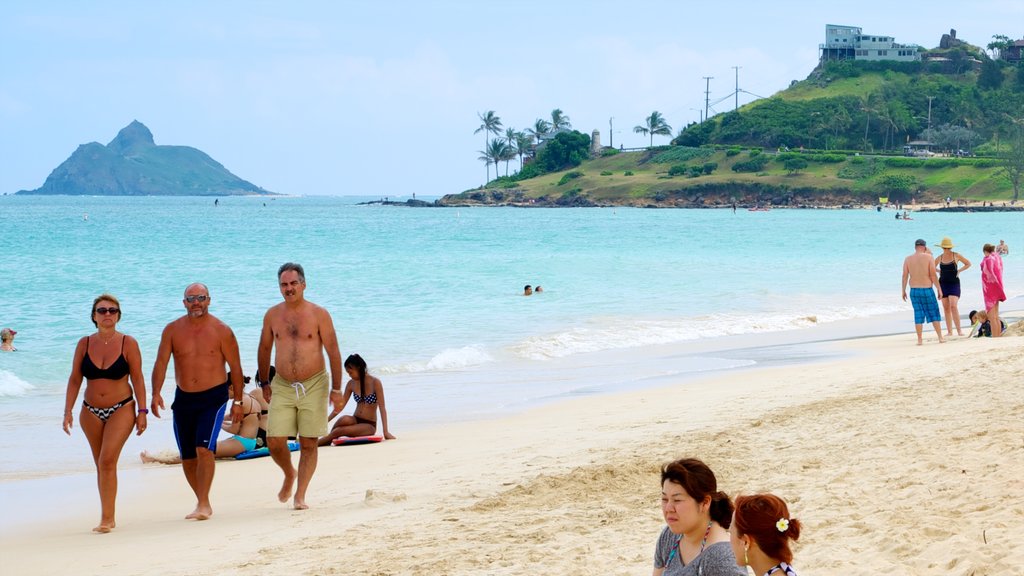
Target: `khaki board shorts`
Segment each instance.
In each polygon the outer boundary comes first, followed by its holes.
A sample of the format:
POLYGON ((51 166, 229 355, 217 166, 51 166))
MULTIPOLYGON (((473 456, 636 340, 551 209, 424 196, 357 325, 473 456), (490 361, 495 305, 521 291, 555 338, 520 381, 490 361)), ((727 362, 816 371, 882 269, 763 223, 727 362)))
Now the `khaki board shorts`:
POLYGON ((327 370, 324 370, 301 382, 290 382, 276 374, 271 384, 272 395, 267 430, 267 437, 295 437, 318 438, 327 434, 329 381, 327 370))

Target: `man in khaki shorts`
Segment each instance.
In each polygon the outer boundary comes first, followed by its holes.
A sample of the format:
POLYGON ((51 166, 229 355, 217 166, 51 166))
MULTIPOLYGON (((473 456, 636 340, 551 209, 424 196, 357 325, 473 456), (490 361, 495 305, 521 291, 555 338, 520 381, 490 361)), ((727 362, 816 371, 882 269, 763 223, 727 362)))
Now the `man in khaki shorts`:
POLYGON ((340 412, 342 399, 341 388, 342 368, 338 341, 330 314, 323 308, 304 299, 305 279, 302 265, 287 262, 278 269, 279 287, 285 301, 270 308, 265 315, 258 350, 258 377, 269 373, 271 351, 276 347, 275 364, 276 374, 272 382, 258 380, 265 399, 270 402, 267 443, 271 456, 284 472, 286 478, 278 495, 280 502, 287 502, 298 479, 293 501, 294 509, 308 509, 305 499, 307 488, 317 466, 317 439, 327 433, 328 396, 335 413, 340 412), (297 436, 300 444, 300 454, 298 470, 293 467, 286 440, 291 436, 297 436), (325 368, 324 350, 330 362, 330 378, 325 368))

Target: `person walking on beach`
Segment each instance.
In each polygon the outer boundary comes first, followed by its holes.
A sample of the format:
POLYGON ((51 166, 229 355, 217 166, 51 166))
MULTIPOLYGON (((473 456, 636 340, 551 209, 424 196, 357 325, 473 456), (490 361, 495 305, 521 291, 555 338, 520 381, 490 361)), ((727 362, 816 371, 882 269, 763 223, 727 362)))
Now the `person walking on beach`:
POLYGON ((735 501, 735 509, 730 530, 730 540, 737 564, 744 567, 750 566, 756 575, 798 576, 791 564, 793 556, 789 542, 798 540, 802 526, 799 520, 791 517, 785 502, 777 496, 766 493, 747 496, 738 496, 735 501))
POLYGON ((653 576, 686 576, 700 574, 704 576, 746 576, 746 570, 739 567, 732 552, 728 530, 734 506, 726 493, 717 491, 717 480, 710 468, 699 459, 687 458, 665 465, 662 469, 662 511, 666 524, 657 541, 654 562, 653 576))
POLYGON ((953 251, 954 245, 950 237, 944 237, 939 245, 943 250, 942 254, 935 258, 934 265, 939 269, 939 278, 943 307, 946 318, 947 336, 952 336, 952 330, 954 323, 958 336, 963 336, 958 308, 958 303, 961 293, 959 274, 971 267, 971 262, 958 253, 953 251), (962 262, 963 266, 959 267, 962 262))
POLYGON ((117 465, 121 451, 133 428, 141 435, 147 428, 146 392, 142 369, 142 359, 139 345, 133 337, 118 332, 116 327, 122 315, 119 301, 113 295, 103 294, 94 299, 92 310, 92 321, 97 328, 97 333, 80 339, 76 347, 67 387, 63 425, 63 430, 70 436, 73 425, 72 411, 84 378, 86 385, 79 423, 88 440, 97 470, 99 492, 101 503, 101 521, 92 531, 106 534, 115 528, 115 504, 117 489, 117 465))
POLYGON ((279 289, 285 301, 269 308, 265 315, 258 348, 258 375, 269 374, 271 352, 276 348, 275 362, 276 374, 272 381, 258 381, 266 400, 270 402, 267 441, 272 458, 286 476, 278 497, 283 504, 291 495, 297 479, 292 507, 299 510, 307 509, 306 492, 317 465, 318 439, 327 433, 327 412, 328 398, 335 414, 340 413, 342 404, 341 383, 341 355, 332 319, 327 310, 304 299, 306 282, 302 265, 290 262, 282 265, 278 271, 279 289), (298 471, 293 467, 287 444, 288 436, 299 438, 300 452, 298 471), (325 368, 324 351, 326 351, 330 365, 330 378, 325 368))
POLYGON ((995 251, 995 246, 991 244, 984 244, 983 249, 984 257, 981 264, 982 286, 985 309, 992 328, 992 337, 998 337, 1002 335, 1002 326, 999 316, 999 303, 1006 300, 1003 284, 1003 265, 1001 257, 995 251))
POLYGON ((331 413, 328 419, 333 419, 347 404, 350 397, 356 401, 356 408, 353 415, 339 418, 326 436, 320 438, 318 444, 322 446, 329 446, 334 439, 344 436, 369 436, 375 434, 377 429, 377 414, 379 410, 384 439, 392 440, 396 437, 390 433, 383 386, 379 378, 368 374, 366 361, 359 354, 353 354, 345 359, 344 368, 350 379, 346 386, 340 409, 331 413))
POLYGON ((154 416, 160 417, 160 410, 165 408, 161 393, 169 361, 173 356, 176 388, 172 406, 174 430, 185 476, 198 501, 194 510, 185 519, 206 520, 214 514, 209 496, 215 470, 215 456, 218 432, 221 428, 228 399, 232 398, 231 421, 240 421, 243 417, 243 377, 237 340, 230 327, 208 312, 211 301, 208 288, 202 283, 192 283, 186 289, 182 301, 187 313, 167 325, 163 331, 152 373, 152 409, 154 416), (231 369, 229 377, 225 364, 231 369))
POLYGON ((924 239, 916 239, 915 244, 915 253, 905 258, 903 266, 902 283, 902 297, 905 302, 908 298, 907 289, 909 280, 910 289, 910 298, 915 314, 915 326, 917 337, 917 345, 923 345, 922 330, 924 322, 931 322, 941 343, 945 342, 940 327, 941 318, 935 292, 931 289, 934 285, 938 290, 938 298, 942 298, 942 290, 938 283, 934 262, 927 250, 927 245, 924 239))

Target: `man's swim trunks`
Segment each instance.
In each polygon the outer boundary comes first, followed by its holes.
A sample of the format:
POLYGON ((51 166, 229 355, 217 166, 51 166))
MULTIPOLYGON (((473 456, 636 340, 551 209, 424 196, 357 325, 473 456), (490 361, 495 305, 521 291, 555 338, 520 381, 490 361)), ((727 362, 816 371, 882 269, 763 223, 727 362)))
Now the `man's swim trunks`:
POLYGON ((186 392, 178 388, 172 405, 174 432, 182 460, 193 459, 197 457, 196 447, 201 447, 212 451, 216 451, 216 439, 221 428, 230 393, 230 381, 199 392, 186 392))
POLYGON ((911 288, 910 293, 910 299, 913 306, 915 318, 915 324, 923 324, 927 322, 941 322, 941 317, 936 296, 932 288, 911 288))
POLYGON ((324 370, 301 382, 290 382, 277 373, 271 383, 272 396, 267 429, 267 437, 296 437, 317 438, 327 434, 327 407, 330 384, 327 371, 324 370))

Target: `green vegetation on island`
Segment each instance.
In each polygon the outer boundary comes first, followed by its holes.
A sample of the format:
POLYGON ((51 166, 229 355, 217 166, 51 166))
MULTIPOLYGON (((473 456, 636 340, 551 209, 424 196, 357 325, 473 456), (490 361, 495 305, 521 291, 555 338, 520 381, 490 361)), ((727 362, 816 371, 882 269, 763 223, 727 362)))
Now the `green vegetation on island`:
MULTIPOLYGON (((822 63, 809 77, 772 96, 684 127, 668 146, 653 147, 655 135, 672 135, 668 121, 656 110, 633 130, 650 138, 651 147, 637 152, 591 146, 590 137, 565 126, 555 132, 546 120, 538 120, 534 129, 521 134, 525 141, 506 145, 518 153, 484 154, 488 162, 506 161, 506 175, 490 180, 486 186, 441 198, 441 205, 500 204, 542 206, 628 205, 633 206, 698 207, 731 205, 824 206, 873 204, 885 197, 898 202, 953 200, 978 202, 1017 203, 1024 169, 1024 63, 1011 63, 995 56, 1010 45, 1004 36, 995 36, 988 52, 966 43, 929 51, 927 61, 843 61, 822 63), (509 176, 507 161, 518 156, 521 169, 509 176)), ((499 125, 501 119, 491 110, 480 118, 499 125)), ((501 153, 500 132, 487 130, 497 137, 488 143, 501 153)))
POLYGON ((216 196, 274 194, 236 176, 206 154, 192 147, 156 145, 149 129, 137 120, 127 126, 106 146, 96 142, 81 145, 73 154, 52 172, 41 187, 35 190, 22 190, 17 194, 61 195, 194 196, 216 196))

